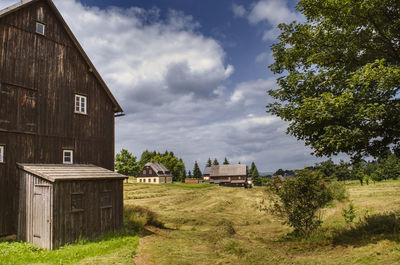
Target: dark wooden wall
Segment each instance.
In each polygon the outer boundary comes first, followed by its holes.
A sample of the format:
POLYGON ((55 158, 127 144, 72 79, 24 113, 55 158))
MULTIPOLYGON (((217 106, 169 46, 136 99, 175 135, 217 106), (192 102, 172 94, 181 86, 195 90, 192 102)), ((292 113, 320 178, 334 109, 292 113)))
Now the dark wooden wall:
POLYGON ((114 166, 114 114, 112 102, 72 41, 46 2, 38 1, 0 19, 0 145, 5 145, 5 163, 0 165, 0 235, 16 233, 19 179, 17 175, 16 163, 62 163, 62 148, 74 149, 74 163, 91 163, 112 170, 114 166), (88 115, 74 114, 74 97, 76 93, 87 96, 88 105, 87 107, 88 115), (46 24, 46 36, 36 34, 37 11, 41 7, 45 10, 42 22, 46 24))
POLYGON ((56 182, 54 186, 53 217, 53 246, 56 248, 65 244, 74 242, 78 240, 80 236, 84 238, 94 238, 109 231, 116 231, 123 227, 123 180, 92 180, 90 181, 78 181, 56 182), (82 199, 83 211, 71 211, 71 194, 82 194, 82 199), (106 199, 109 195, 109 199, 106 199))

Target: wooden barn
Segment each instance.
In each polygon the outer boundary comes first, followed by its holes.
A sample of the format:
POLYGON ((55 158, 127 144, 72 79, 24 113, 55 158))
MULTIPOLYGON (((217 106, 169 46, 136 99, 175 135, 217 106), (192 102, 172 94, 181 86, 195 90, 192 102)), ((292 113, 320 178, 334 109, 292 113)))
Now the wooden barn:
POLYGON ((0 236, 17 233, 17 224, 20 181, 17 164, 90 164, 113 171, 114 167, 114 118, 122 113, 122 109, 82 48, 51 0, 24 0, 0 12, 0 236))
POLYGON ((154 163, 150 162, 145 165, 137 179, 138 183, 151 183, 155 184, 164 183, 172 183, 172 176, 169 170, 161 163, 158 162, 154 163))
POLYGON ((18 225, 18 239, 32 243, 37 246, 46 249, 54 249, 67 243, 76 242, 80 237, 89 239, 94 238, 104 233, 119 230, 123 225, 123 181, 126 177, 109 170, 91 165, 58 165, 19 164, 20 172, 19 212, 18 225))
POLYGON ((229 165, 212 165, 210 169, 210 184, 217 184, 221 186, 238 187, 252 188, 252 180, 247 175, 247 166, 244 164, 233 164, 229 165))

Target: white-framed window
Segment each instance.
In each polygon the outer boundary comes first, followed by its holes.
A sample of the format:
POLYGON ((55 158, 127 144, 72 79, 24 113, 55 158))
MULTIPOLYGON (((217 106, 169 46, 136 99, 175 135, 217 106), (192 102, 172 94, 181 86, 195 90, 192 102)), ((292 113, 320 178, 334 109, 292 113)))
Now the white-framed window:
POLYGON ((73 164, 73 150, 63 150, 63 163, 66 164, 73 164))
POLYGON ((151 183, 151 179, 148 179, 148 182, 151 183))
POLYGON ((36 33, 43 35, 45 35, 45 24, 38 22, 36 22, 36 33))
POLYGON ((157 182, 155 177, 153 180, 154 184, 155 183, 157 182))
POLYGON ((75 95, 75 113, 83 114, 87 114, 87 96, 75 95))
POLYGON ((0 145, 0 163, 4 163, 4 154, 5 146, 4 145, 0 145))

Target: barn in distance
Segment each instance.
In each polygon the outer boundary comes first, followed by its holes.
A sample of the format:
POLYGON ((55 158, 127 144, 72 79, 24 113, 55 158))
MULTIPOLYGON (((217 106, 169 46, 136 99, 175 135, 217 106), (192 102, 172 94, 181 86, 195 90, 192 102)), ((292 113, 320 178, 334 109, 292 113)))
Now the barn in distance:
MULTIPOLYGON (((102 168, 110 174, 114 172, 114 119, 122 113, 122 109, 71 31, 51 0, 24 0, 0 12, 0 222, 0 236, 17 233, 19 201, 19 190, 30 183, 20 183, 21 178, 19 170, 24 174, 29 171, 24 165, 20 170, 16 163, 23 165, 42 164, 66 164, 89 164, 97 166, 86 170, 92 170, 92 180, 96 179, 96 170, 102 168)), ((65 194, 65 200, 72 202, 77 192, 84 192, 85 179, 71 186, 82 187, 82 191, 71 190, 71 193, 65 194)), ((118 205, 115 209, 122 207, 122 192, 119 185, 110 186, 118 197, 118 205)), ((57 189, 62 180, 55 178, 55 182, 45 183, 57 189)), ((122 218, 122 212, 112 210, 112 218, 122 218)), ((65 217, 67 222, 73 223, 75 216, 71 214, 65 217)), ((82 196, 82 205, 88 206, 87 202, 88 196, 82 196)), ((117 221, 118 225, 109 229, 121 229, 122 223, 117 221)), ((100 216, 101 208, 92 209, 100 216)), ((34 183, 39 190, 42 184, 34 183)), ((84 216, 83 222, 90 221, 84 216)), ((72 181, 63 178, 62 182, 72 181)), ((66 242, 71 240, 60 240, 66 242)))

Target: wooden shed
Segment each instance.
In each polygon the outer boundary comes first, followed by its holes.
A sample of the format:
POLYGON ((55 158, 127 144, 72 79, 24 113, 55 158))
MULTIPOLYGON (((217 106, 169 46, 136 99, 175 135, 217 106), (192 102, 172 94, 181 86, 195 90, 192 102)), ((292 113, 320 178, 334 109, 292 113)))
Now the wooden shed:
POLYGON ((92 165, 59 165, 18 164, 20 179, 18 230, 18 239, 32 243, 37 246, 46 249, 55 249, 67 243, 74 243, 80 238, 92 239, 107 232, 123 229, 123 181, 126 177, 112 171, 92 165))

